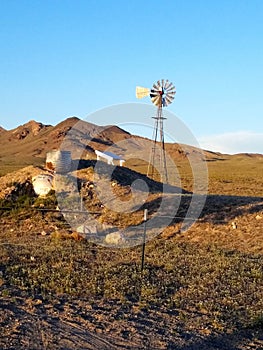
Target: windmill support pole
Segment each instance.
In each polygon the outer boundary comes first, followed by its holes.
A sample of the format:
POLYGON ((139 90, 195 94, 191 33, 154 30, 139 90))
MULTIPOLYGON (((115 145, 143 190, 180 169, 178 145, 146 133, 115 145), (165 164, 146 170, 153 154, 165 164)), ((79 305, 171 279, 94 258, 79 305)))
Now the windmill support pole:
POLYGON ((149 160, 147 172, 147 176, 149 176, 153 178, 154 180, 155 168, 155 161, 157 144, 158 138, 159 124, 159 120, 158 116, 152 118, 155 119, 153 134, 152 139, 153 142, 149 160))
POLYGON ((162 114, 162 107, 158 107, 157 113, 156 117, 153 117, 155 120, 153 135, 152 139, 153 143, 151 151, 150 158, 147 171, 147 176, 149 176, 155 179, 156 171, 156 166, 159 162, 160 180, 164 183, 168 183, 168 178, 166 161, 165 148, 164 136, 163 125, 163 120, 165 119, 162 114), (157 160, 156 158, 157 154, 159 154, 159 161, 157 164, 157 160), (158 140, 160 143, 160 149, 158 146, 158 140), (159 141, 158 139, 159 136, 159 141))
POLYGON ((164 137, 163 124, 163 120, 165 119, 163 116, 162 112, 162 108, 159 108, 160 127, 160 139, 161 145, 162 151, 161 149, 160 166, 160 170, 161 168, 163 170, 162 179, 163 184, 164 182, 168 183, 168 177, 166 160, 165 147, 164 137))

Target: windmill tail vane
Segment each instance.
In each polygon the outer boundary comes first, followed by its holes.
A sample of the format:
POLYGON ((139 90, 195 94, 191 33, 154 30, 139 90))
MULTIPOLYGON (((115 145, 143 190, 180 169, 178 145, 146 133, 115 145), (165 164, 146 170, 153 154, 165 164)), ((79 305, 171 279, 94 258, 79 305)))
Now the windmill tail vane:
POLYGON ((150 89, 143 87, 137 86, 136 89, 136 98, 140 99, 145 97, 149 96, 150 92, 150 89))

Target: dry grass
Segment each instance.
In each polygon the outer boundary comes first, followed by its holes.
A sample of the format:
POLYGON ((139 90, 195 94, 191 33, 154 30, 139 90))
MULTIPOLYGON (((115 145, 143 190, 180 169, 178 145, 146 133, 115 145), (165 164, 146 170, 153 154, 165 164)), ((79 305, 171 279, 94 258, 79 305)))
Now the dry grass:
MULTIPOLYGON (((48 213, 44 217, 32 207, 42 205, 55 209, 56 201, 54 194, 45 199, 21 197, 14 203, 1 202, 3 206, 10 205, 11 211, 2 212, 0 219, 0 299, 4 305, 14 304, 21 312, 33 310, 31 314, 54 316, 53 310, 59 305, 62 309, 60 319, 68 320, 69 314, 77 320, 79 325, 86 326, 98 333, 115 334, 119 341, 126 339, 126 347, 136 344, 134 348, 191 349, 197 344, 199 349, 219 349, 215 345, 223 335, 232 334, 234 340, 227 348, 234 348, 246 343, 245 338, 252 342, 252 333, 258 338, 262 329, 263 257, 263 205, 262 200, 263 184, 261 171, 262 161, 249 159, 247 163, 239 160, 232 163, 228 160, 209 162, 210 184, 210 194, 199 221, 186 232, 180 232, 180 222, 174 220, 159 237, 147 243, 144 274, 140 275, 141 247, 118 249, 101 247, 84 240, 76 241, 59 213, 48 213), (183 340, 183 333, 193 337, 193 347, 187 347, 183 340), (237 344, 239 335, 234 335, 242 330, 244 334, 243 343, 237 344), (211 343, 200 343, 200 339, 210 339, 211 343), (40 235, 43 230, 47 235, 40 235)), ((5 338, 13 341, 28 340, 19 329, 12 331, 8 328, 13 317, 21 317, 14 312, 11 317, 7 311, 0 317, 0 322, 5 338)), ((41 323, 42 334, 41 347, 60 349, 54 328, 48 329, 41 323)), ((191 177, 188 167, 184 171, 181 163, 185 189, 191 188, 191 177)), ((117 216, 112 218, 114 224, 123 219, 123 225, 136 223, 131 216, 117 216)), ((125 194, 125 188, 120 187, 116 193, 121 197, 125 194)), ((5 349, 8 343, 2 337, 0 344, 5 349)), ((99 204, 95 195, 89 206, 99 204)), ((259 350, 261 345, 252 345, 259 350)), ((244 345, 243 349, 253 349, 244 345)), ((155 199, 152 193, 152 204, 155 199)), ((80 174, 85 175, 85 169, 80 174)))

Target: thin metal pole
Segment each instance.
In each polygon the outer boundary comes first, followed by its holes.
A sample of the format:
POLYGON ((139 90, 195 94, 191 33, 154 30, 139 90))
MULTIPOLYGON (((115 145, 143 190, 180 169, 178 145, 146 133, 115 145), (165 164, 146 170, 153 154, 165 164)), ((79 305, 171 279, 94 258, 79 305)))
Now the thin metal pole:
POLYGON ((145 253, 146 236, 146 226, 148 210, 146 208, 144 211, 144 230, 143 235, 142 250, 141 267, 141 275, 143 272, 144 267, 145 253))
POLYGON ((80 193, 80 210, 82 213, 83 209, 83 183, 81 180, 80 193))

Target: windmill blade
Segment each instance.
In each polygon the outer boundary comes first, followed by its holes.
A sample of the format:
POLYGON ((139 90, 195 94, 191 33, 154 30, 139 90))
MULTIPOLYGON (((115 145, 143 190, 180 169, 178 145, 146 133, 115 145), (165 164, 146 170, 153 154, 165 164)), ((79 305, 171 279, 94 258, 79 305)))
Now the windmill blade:
POLYGON ((152 97, 152 101, 155 105, 157 103, 158 104, 161 99, 161 96, 160 95, 152 97))
POLYGON ((153 89, 156 89, 154 90, 159 91, 160 88, 161 87, 155 84, 153 84, 153 89))
POLYGON ((173 85, 173 83, 168 80, 167 81, 166 89, 170 89, 173 85))
POLYGON ((172 86, 173 88, 173 83, 171 82, 169 83, 168 79, 167 81, 167 85, 165 87, 166 90, 169 90, 172 86))
POLYGON ((151 90, 152 92, 159 93, 160 92, 160 88, 153 87, 151 90))
POLYGON ((174 101, 174 96, 170 95, 166 95, 166 97, 170 102, 171 100, 170 104, 172 101, 173 99, 174 101))
POLYGON ((156 96, 152 98, 152 102, 157 106, 161 106, 162 101, 161 96, 156 96))
POLYGON ((171 84, 173 83, 169 83, 168 79, 167 79, 164 86, 164 89, 167 90, 170 85, 171 84))
POLYGON ((166 95, 165 99, 166 105, 171 104, 174 98, 175 97, 171 96, 166 95))
POLYGON ((151 89, 150 94, 151 99, 153 97, 161 95, 159 94, 161 93, 157 90, 158 91, 151 89))
POLYGON ((175 91, 175 86, 173 85, 167 89, 166 90, 167 92, 174 91, 175 91))
POLYGON ((165 94, 167 95, 175 95, 176 93, 175 89, 174 91, 170 91, 165 94))
POLYGON ((158 80, 156 84, 157 84, 158 88, 162 87, 161 86, 160 80, 158 80))
POLYGON ((140 99, 143 98, 147 96, 149 96, 150 92, 150 89, 143 87, 137 86, 136 89, 136 98, 140 99))
POLYGON ((164 88, 165 82, 165 80, 163 78, 161 81, 161 87, 164 88))

